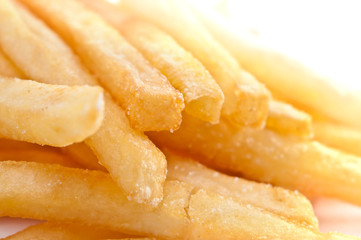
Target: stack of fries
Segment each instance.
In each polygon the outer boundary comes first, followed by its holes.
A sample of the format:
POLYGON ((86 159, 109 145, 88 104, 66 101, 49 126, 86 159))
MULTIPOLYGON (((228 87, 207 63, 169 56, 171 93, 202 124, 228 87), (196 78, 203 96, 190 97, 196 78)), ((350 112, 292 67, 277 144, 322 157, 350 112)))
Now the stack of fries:
POLYGON ((285 55, 263 46, 253 39, 236 34, 219 20, 177 0, 124 0, 113 3, 103 0, 0 0, 0 141, 0 216, 28 218, 47 221, 26 229, 5 239, 280 239, 358 239, 337 233, 321 233, 308 197, 331 197, 361 206, 361 97, 341 94, 324 79, 285 55))

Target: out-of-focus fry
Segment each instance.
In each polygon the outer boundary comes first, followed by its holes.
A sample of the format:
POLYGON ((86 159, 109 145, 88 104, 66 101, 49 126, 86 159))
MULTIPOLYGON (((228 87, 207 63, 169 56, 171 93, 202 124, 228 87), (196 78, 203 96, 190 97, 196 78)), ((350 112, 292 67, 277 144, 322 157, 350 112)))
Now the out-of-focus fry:
POLYGON ((329 240, 359 240, 360 238, 358 237, 347 235, 341 233, 335 232, 330 232, 326 234, 326 238, 324 239, 329 240))
POLYGON ((13 77, 24 78, 24 74, 22 73, 20 69, 18 69, 4 53, 0 47, 0 75, 2 76, 9 77, 13 77))
POLYGON ((361 95, 350 92, 346 94, 330 84, 329 79, 319 75, 300 63, 288 56, 263 44, 250 36, 238 34, 236 29, 232 29, 229 24, 218 16, 210 13, 198 12, 198 15, 204 24, 211 33, 224 47, 228 49, 244 68, 254 75, 258 80, 262 82, 272 91, 286 99, 290 103, 307 107, 313 110, 345 124, 361 127, 361 95))
POLYGON ((341 150, 345 152, 361 156, 361 131, 358 129, 331 122, 332 121, 313 121, 313 127, 315 135, 315 139, 327 145, 341 150))
POLYGON ((266 124, 266 128, 267 128, 281 134, 297 136, 303 139, 309 139, 313 137, 312 123, 312 119, 310 115, 300 110, 299 110, 288 104, 277 100, 272 100, 270 103, 268 115, 266 124))
POLYGON ((82 141, 96 132, 102 124, 104 108, 103 92, 100 87, 78 86, 68 86, 52 85, 34 82, 34 81, 0 77, 0 136, 16 140, 26 141, 43 145, 63 146, 82 141))
MULTIPOLYGON (((166 161, 164 156, 145 135, 132 129, 124 112, 112 99, 109 94, 105 94, 105 110, 103 123, 98 131, 84 142, 93 149, 99 160, 126 194, 128 198, 140 202, 156 205, 162 200, 162 186, 165 179, 166 161)), ((96 80, 90 75, 77 58, 58 36, 51 31, 45 24, 37 19, 21 6, 14 7, 8 0, 2 0, 0 4, 0 44, 6 53, 27 76, 37 81, 54 84, 75 85, 97 85, 96 80)))
POLYGON ((129 234, 159 236, 165 238, 178 238, 184 235, 188 224, 188 220, 185 209, 191 189, 188 185, 175 181, 166 181, 164 188, 164 198, 161 204, 155 209, 145 205, 129 201, 110 177, 109 174, 99 171, 68 168, 53 164, 42 164, 38 163, 5 161, 0 163, 0 182, 4 183, 0 189, 0 215, 5 216, 30 218, 42 220, 71 222, 79 224, 92 225, 129 234))
POLYGON ((167 179, 185 182, 192 185, 198 189, 205 189, 219 194, 226 197, 231 197, 235 202, 239 201, 246 204, 251 204, 256 207, 264 209, 268 211, 284 217, 289 221, 297 223, 313 229, 318 229, 318 221, 314 214, 311 203, 299 193, 277 187, 273 187, 268 184, 258 183, 246 180, 241 178, 228 176, 211 169, 207 168, 196 162, 191 158, 182 156, 167 149, 163 149, 168 161, 168 168, 167 179))
POLYGON ((257 127, 264 126, 267 114, 270 95, 266 88, 251 75, 240 67, 236 60, 217 42, 213 38, 187 8, 180 1, 174 0, 165 1, 157 0, 123 0, 114 4, 114 7, 118 7, 152 23, 157 25, 167 32, 183 47, 192 53, 208 70, 222 89, 225 99, 222 114, 227 120, 238 126, 244 126, 242 125, 257 127))
POLYGON ((94 170, 98 170, 106 172, 107 171, 103 166, 99 164, 97 157, 96 157, 91 149, 84 143, 76 143, 69 146, 61 148, 61 151, 65 154, 69 156, 76 162, 77 162, 83 166, 87 169, 94 170))
POLYGON ((185 103, 185 111, 189 114, 200 119, 214 123, 219 121, 221 110, 224 100, 223 93, 217 84, 209 73, 199 61, 186 51, 166 33, 155 26, 147 22, 132 19, 126 14, 118 9, 114 8, 111 3, 101 0, 96 1, 92 0, 80 0, 93 10, 97 12, 122 33, 126 39, 142 53, 150 62, 154 66, 162 72, 167 77, 171 84, 183 94, 185 103))
POLYGON ((61 223, 52 223, 46 222, 35 225, 29 227, 15 234, 8 237, 4 238, 4 240, 47 240, 51 239, 56 240, 96 240, 108 238, 122 238, 128 235, 112 231, 102 229, 98 229, 93 227, 88 227, 77 225, 61 223))
POLYGON ((172 134, 164 132, 157 133, 153 132, 148 134, 157 144, 189 153, 207 165, 229 172, 235 173, 259 181, 271 183, 275 185, 297 190, 310 197, 318 196, 333 197, 356 204, 361 205, 361 193, 359 189, 361 182, 361 159, 327 147, 315 141, 303 141, 299 139, 280 135, 268 130, 258 130, 247 128, 237 131, 225 122, 215 125, 211 125, 184 114, 181 128, 172 134))
POLYGON ((140 130, 174 130, 179 127, 181 120, 181 112, 184 108, 183 97, 168 81, 159 71, 149 64, 147 60, 114 29, 96 14, 90 11, 76 1, 72 0, 60 0, 46 1, 38 0, 34 1, 30 0, 20 0, 25 4, 45 21, 62 36, 62 37, 75 51, 80 57, 88 68, 96 75, 101 83, 117 100, 126 111, 129 118, 133 126, 140 130))
POLYGON ((11 150, 0 150, 0 161, 12 160, 17 161, 25 161, 43 163, 59 164, 63 166, 70 167, 76 167, 78 168, 83 166, 81 165, 80 165, 75 162, 71 159, 60 152, 56 151, 44 150, 19 150, 15 151, 11 150))

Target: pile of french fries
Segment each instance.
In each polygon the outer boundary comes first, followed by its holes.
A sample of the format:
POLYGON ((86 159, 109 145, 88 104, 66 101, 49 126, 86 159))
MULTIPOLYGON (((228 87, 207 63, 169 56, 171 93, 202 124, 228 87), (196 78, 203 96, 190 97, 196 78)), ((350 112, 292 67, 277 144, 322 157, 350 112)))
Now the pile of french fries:
POLYGON ((218 18, 179 0, 123 0, 118 2, 103 0, 0 0, 0 216, 45 220, 5 239, 274 239, 359 239, 337 233, 321 233, 309 199, 316 197, 332 197, 361 206, 361 96, 342 94, 331 86, 328 81, 282 53, 269 49, 250 37, 238 35, 218 18))

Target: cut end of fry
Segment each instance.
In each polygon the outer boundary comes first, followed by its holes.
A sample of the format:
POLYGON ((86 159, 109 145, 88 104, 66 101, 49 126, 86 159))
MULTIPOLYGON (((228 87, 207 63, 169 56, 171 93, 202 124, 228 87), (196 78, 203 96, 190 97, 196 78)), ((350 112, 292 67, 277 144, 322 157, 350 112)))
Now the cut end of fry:
POLYGON ((268 115, 267 119, 266 128, 267 128, 281 134, 296 136, 306 140, 306 139, 310 139, 313 137, 312 122, 312 117, 307 113, 297 109, 290 105, 286 103, 274 100, 273 99, 270 103, 268 115))
POLYGON ((0 135, 7 138, 35 143, 42 145, 63 146, 82 141, 96 132, 102 123, 104 108, 103 91, 100 87, 78 86, 73 87, 38 83, 33 81, 5 78, 0 78, 0 116, 2 116, 0 122, 1 127, 0 135))
POLYGON ((186 112, 191 115, 204 121, 214 124, 218 123, 221 115, 221 111, 223 104, 223 98, 219 99, 212 96, 202 96, 198 98, 190 101, 186 103, 185 112, 186 112))

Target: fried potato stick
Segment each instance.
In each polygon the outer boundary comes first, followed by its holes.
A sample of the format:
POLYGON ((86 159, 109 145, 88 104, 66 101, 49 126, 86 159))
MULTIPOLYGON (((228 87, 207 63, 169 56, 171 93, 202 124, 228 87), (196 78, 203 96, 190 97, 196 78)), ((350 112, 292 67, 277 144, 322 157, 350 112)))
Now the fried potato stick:
POLYGON ((312 125, 315 133, 315 139, 331 147, 339 149, 345 152, 359 156, 361 156, 361 131, 355 128, 350 127, 330 121, 314 121, 312 125))
POLYGON ((112 231, 87 227, 83 226, 70 224, 60 223, 54 223, 46 222, 35 225, 29 227, 15 234, 8 237, 4 238, 4 240, 47 240, 51 239, 56 240, 96 240, 108 238, 119 238, 126 237, 127 235, 120 233, 112 231))
POLYGON ((0 215, 16 217, 23 217, 80 223, 131 234, 147 235, 169 239, 235 239, 240 237, 258 239, 279 239, 283 237, 290 239, 324 239, 320 233, 286 221, 279 216, 248 204, 234 201, 230 198, 201 189, 192 191, 192 187, 187 184, 176 181, 166 181, 165 188, 165 197, 162 203, 155 209, 150 209, 143 205, 128 201, 108 175, 102 172, 62 167, 58 165, 7 161, 9 162, 0 162, 0 181, 6 183, 0 190, 0 215), (261 227, 260 222, 265 223, 261 227))
POLYGON ((16 162, 6 161, 0 163, 0 182, 4 183, 0 190, 0 216, 21 217, 53 221, 61 221, 99 227, 129 234, 159 236, 165 238, 179 238, 184 235, 188 225, 188 220, 185 209, 191 189, 188 185, 174 181, 167 181, 164 187, 164 201, 155 209, 128 200, 108 174, 104 172, 63 167, 59 165, 24 162, 16 162))
POLYGON ((214 14, 202 12, 197 12, 202 22, 212 34, 223 46, 229 50, 232 54, 246 70, 253 74, 257 79, 263 83, 273 92, 280 95, 292 104, 305 106, 313 110, 345 124, 357 127, 361 127, 361 96, 353 93, 346 94, 330 84, 328 79, 314 72, 299 62, 293 59, 285 54, 266 46, 255 39, 244 35, 238 34, 236 29, 232 29, 229 24, 214 14))
POLYGON ((114 6, 129 12, 160 27, 168 33, 183 47, 190 52, 205 66, 219 85, 223 92, 225 97, 224 104, 222 110, 222 116, 237 126, 244 126, 263 127, 267 116, 270 95, 266 88, 251 75, 240 67, 238 63, 227 50, 222 47, 207 31, 195 17, 180 1, 173 0, 167 1, 155 0, 124 0, 114 4, 114 6))
POLYGON ((290 135, 299 137, 303 139, 311 139, 314 134, 312 128, 312 117, 307 113, 302 111, 295 108, 291 105, 284 102, 278 101, 273 99, 270 103, 268 115, 266 124, 266 128, 274 131, 280 134, 290 135))
POLYGON ((225 197, 231 197, 235 202, 239 201, 246 204, 250 204, 256 207, 261 208, 285 218, 289 221, 314 229, 318 229, 318 221, 314 214, 312 206, 308 199, 304 197, 299 193, 266 184, 249 181, 241 178, 229 176, 208 168, 195 161, 191 158, 183 156, 167 149, 163 149, 168 161, 168 168, 167 179, 185 182, 192 185, 198 189, 204 189, 221 195, 225 197))
POLYGON ((224 100, 223 93, 213 78, 200 62, 184 49, 169 35, 150 23, 133 19, 128 15, 116 8, 109 2, 101 0, 96 1, 92 0, 80 0, 105 19, 122 33, 125 38, 143 54, 150 62, 154 66, 163 73, 167 77, 171 84, 183 94, 185 105, 185 111, 189 114, 193 116, 212 123, 218 123, 224 100))
POLYGON ((22 80, 15 78, 6 78, 0 77, 0 136, 16 140, 26 141, 43 145, 60 146, 65 146, 73 143, 82 141, 93 134, 99 129, 103 119, 104 113, 104 108, 103 91, 100 87, 92 86, 65 86, 45 84, 27 80, 22 80))
POLYGON ((83 166, 87 169, 94 170, 98 170, 106 172, 107 171, 103 166, 99 164, 97 157, 96 157, 91 149, 84 143, 78 143, 65 147, 61 148, 61 151, 68 156, 70 156, 73 160, 73 161, 78 163, 83 166))
POLYGON ((126 111, 133 127, 143 131, 148 130, 174 130, 179 127, 181 120, 181 112, 184 107, 183 97, 168 81, 157 69, 150 65, 148 61, 113 28, 104 21, 101 17, 85 8, 83 5, 73 0, 60 0, 46 1, 38 0, 34 1, 30 0, 21 0, 26 5, 46 22, 69 44, 80 57, 84 63, 97 77, 101 83, 112 95, 126 111))
POLYGON ((222 121, 217 125, 211 125, 184 114, 181 128, 172 134, 163 132, 148 134, 159 146, 164 146, 191 154, 207 165, 217 169, 242 175, 247 178, 263 182, 271 183, 275 185, 297 190, 309 197, 322 196, 336 198, 356 204, 361 205, 361 193, 359 189, 361 182, 361 159, 355 156, 346 154, 323 145, 315 141, 305 141, 295 138, 279 135, 269 130, 256 130, 248 127, 238 131, 228 124, 222 121))
POLYGON ((24 78, 24 74, 21 71, 21 70, 16 67, 0 48, 0 75, 6 77, 13 77, 24 78))
MULTIPOLYGON (((133 130, 130 125, 125 113, 112 99, 109 95, 105 93, 105 109, 103 122, 99 130, 85 141, 95 153, 100 162, 105 167, 127 196, 127 197, 136 201, 156 205, 162 200, 162 186, 165 180, 166 162, 165 157, 143 133, 133 130)), ((51 31, 44 23, 40 21, 19 5, 15 8, 8 0, 0 1, 0 44, 6 53, 24 72, 28 76, 34 80, 52 84, 77 85, 97 85, 96 81, 87 71, 77 58, 58 36, 51 31)))

